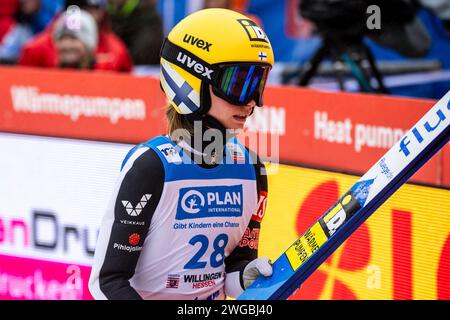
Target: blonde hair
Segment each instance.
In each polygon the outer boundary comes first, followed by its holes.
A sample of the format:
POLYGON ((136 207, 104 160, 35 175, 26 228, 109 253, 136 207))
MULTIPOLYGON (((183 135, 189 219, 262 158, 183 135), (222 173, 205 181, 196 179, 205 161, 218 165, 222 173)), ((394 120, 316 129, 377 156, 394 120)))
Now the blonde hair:
POLYGON ((168 122, 168 128, 169 136, 175 141, 180 139, 180 137, 193 134, 193 128, 185 116, 177 112, 173 106, 170 103, 166 108, 166 115, 168 122))

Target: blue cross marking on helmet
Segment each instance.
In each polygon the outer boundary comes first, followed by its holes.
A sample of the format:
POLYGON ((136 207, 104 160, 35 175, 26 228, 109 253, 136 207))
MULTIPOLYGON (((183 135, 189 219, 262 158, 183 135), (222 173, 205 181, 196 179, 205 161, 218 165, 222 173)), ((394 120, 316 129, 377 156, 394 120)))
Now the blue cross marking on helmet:
POLYGON ((259 53, 258 55, 260 60, 263 61, 267 60, 267 54, 264 52, 259 52, 259 53))
POLYGON ((193 91, 193 88, 186 82, 185 81, 181 87, 178 86, 168 74, 164 68, 161 68, 162 72, 165 79, 170 88, 172 89, 175 94, 175 95, 172 100, 174 104, 178 106, 180 103, 184 103, 192 112, 195 112, 199 107, 190 99, 188 95, 193 91))

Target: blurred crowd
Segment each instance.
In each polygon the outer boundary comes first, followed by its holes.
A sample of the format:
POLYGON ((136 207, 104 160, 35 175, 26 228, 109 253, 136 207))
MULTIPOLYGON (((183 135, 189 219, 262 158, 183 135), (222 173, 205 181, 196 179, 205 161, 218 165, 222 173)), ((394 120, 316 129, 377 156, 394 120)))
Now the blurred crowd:
MULTIPOLYGON (((164 39, 163 21, 157 10, 159 0, 0 0, 0 63, 49 68, 70 68, 129 72, 137 65, 157 65, 159 61, 159 51, 164 39)), ((450 30, 450 0, 409 0, 427 7, 440 17, 448 30, 450 30)), ((250 1, 240 0, 198 0, 197 3, 202 3, 196 8, 221 7, 242 11, 261 24, 257 16, 246 13, 246 7, 250 1)), ((319 4, 330 0, 297 0, 298 2, 319 4)), ((417 42, 425 43, 426 38, 415 37, 417 42)), ((393 38, 392 43, 401 44, 405 42, 393 38)), ((414 29, 411 34, 421 35, 414 29)), ((349 2, 363 0, 348 0, 349 2)), ((406 52, 412 52, 408 47, 406 52)))
POLYGON ((5 63, 50 68, 56 67, 82 69, 105 70, 123 72, 128 72, 132 70, 133 65, 150 65, 159 63, 158 53, 163 41, 162 23, 155 6, 156 1, 151 0, 0 0, 0 62, 5 63))
MULTIPOLYGON (((62 68, 104 70, 122 72, 131 72, 134 65, 157 65, 159 61, 159 52, 164 39, 162 20, 156 9, 157 0, 0 0, 0 63, 47 68, 62 68)), ((203 2, 203 7, 222 7, 235 8, 232 3, 240 1, 229 1, 207 0, 203 2)))

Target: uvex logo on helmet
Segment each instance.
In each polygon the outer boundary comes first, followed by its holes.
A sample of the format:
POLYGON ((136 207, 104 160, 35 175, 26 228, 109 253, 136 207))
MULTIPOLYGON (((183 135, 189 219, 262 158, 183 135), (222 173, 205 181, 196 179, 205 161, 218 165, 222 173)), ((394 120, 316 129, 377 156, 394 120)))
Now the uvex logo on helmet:
POLYGON ((212 45, 212 43, 210 43, 201 39, 188 34, 185 34, 183 40, 183 42, 196 46, 199 48, 200 48, 209 52, 210 51, 209 49, 212 45))
POLYGON ((189 68, 189 69, 194 70, 195 73, 200 74, 204 77, 206 77, 211 80, 212 80, 212 76, 213 70, 206 67, 199 62, 198 62, 182 52, 178 52, 177 59, 177 61, 189 68))

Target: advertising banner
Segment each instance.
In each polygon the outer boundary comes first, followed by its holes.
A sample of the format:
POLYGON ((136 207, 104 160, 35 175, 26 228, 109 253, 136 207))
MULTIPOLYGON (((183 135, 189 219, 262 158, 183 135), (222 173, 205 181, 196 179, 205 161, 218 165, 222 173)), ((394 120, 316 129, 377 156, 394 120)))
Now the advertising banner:
MULTIPOLYGON (((450 299, 450 223, 448 219, 450 212, 450 191, 448 190, 407 184, 403 186, 389 199, 332 255, 305 281, 300 289, 292 295, 290 299, 421 299, 450 299)), ((297 237, 304 232, 359 179, 359 177, 329 172, 281 165, 278 174, 269 177, 269 194, 266 214, 262 224, 260 235, 260 256, 267 256, 274 260, 290 246, 297 237)))
MULTIPOLYGON (((2 133, 0 137, 0 148, 7 151, 0 158, 0 268, 0 299, 90 299, 88 280, 101 219, 107 207, 122 160, 132 145, 2 133)), ((289 299, 450 299, 450 190, 408 184, 403 186, 338 249, 289 299)), ((284 165, 280 165, 277 174, 269 176, 269 190, 266 213, 262 222, 259 244, 259 255, 275 259, 349 188, 360 178, 355 176, 284 165)))
POLYGON ((85 299, 91 297, 88 288, 88 281, 101 219, 106 209, 122 161, 131 146, 116 144, 8 134, 0 134, 0 148, 5 151, 0 159, 0 299, 85 299))
MULTIPOLYGON (((335 93, 292 87, 270 86, 265 92, 265 107, 256 109, 246 124, 246 134, 249 139, 258 142, 256 150, 259 154, 274 157, 283 163, 292 163, 356 174, 364 173, 433 105, 435 101, 360 94, 335 93), (266 145, 265 141, 273 141, 274 145, 266 145)), ((100 73, 74 72, 20 68, 4 68, 0 69, 0 94, 2 98, 0 112, 0 131, 128 143, 139 143, 166 132, 165 107, 167 103, 156 78, 100 73)), ((415 182, 450 187, 450 159, 444 153, 450 153, 450 143, 411 178, 415 182)))
MULTIPOLYGON (((291 87, 273 87, 266 91, 265 101, 269 105, 259 111, 273 114, 272 108, 278 108, 277 114, 283 114, 284 126, 279 119, 277 124, 272 124, 272 128, 277 128, 280 133, 279 144, 279 157, 283 163, 298 163, 321 168, 326 168, 340 171, 360 174, 365 172, 388 150, 398 141, 409 128, 413 125, 434 105, 435 101, 429 100, 402 99, 389 97, 375 97, 370 95, 341 93, 337 94, 291 87)), ((440 185, 442 177, 440 170, 442 163, 442 152, 435 156, 417 173, 413 176, 412 181, 440 185)), ((248 124, 249 130, 260 131, 260 115, 256 114, 254 119, 250 119, 248 124)), ((271 122, 276 121, 281 117, 271 117, 271 122)), ((443 148, 450 150, 450 144, 443 148)))
POLYGON ((14 132, 85 139, 115 141, 119 142, 142 141, 151 136, 165 131, 166 127, 164 116, 165 97, 159 87, 159 81, 151 78, 141 78, 104 72, 76 72, 56 70, 44 70, 32 68, 0 68, 0 94, 3 98, 0 114, 0 131, 14 132))
POLYGON ((311 274, 363 223, 416 172, 434 155, 450 142, 450 91, 441 99, 386 153, 348 190, 303 234, 299 236, 291 246, 278 258, 273 263, 273 273, 272 278, 258 277, 254 283, 246 289, 238 299, 268 300, 285 299, 292 295, 311 274))

